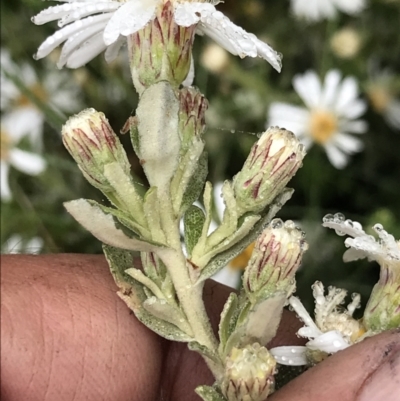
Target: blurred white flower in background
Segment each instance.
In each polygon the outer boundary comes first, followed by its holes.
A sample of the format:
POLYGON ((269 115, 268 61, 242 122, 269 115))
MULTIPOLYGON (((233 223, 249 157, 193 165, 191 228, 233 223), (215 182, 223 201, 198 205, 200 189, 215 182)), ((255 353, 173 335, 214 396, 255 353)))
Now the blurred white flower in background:
POLYGON ((46 117, 43 111, 34 104, 10 77, 9 74, 18 78, 25 87, 27 91, 31 92, 39 100, 54 110, 63 112, 72 113, 80 109, 79 88, 75 82, 68 73, 50 70, 44 74, 43 82, 41 82, 32 66, 27 63, 19 64, 14 63, 7 49, 1 49, 1 111, 7 114, 9 119, 13 119, 16 121, 24 120, 26 126, 31 125, 31 128, 25 132, 29 137, 33 148, 39 151, 42 149, 42 139, 43 125, 46 117))
POLYGON ((14 113, 7 115, 3 115, 1 121, 1 133, 0 172, 1 176, 0 185, 1 190, 0 195, 2 201, 10 201, 12 197, 8 179, 10 166, 26 174, 34 176, 43 172, 46 167, 46 162, 40 155, 20 149, 17 146, 23 137, 28 136, 37 130, 37 126, 41 124, 40 120, 34 118, 35 114, 30 118, 16 118, 14 113))
POLYGON ((396 82, 399 78, 389 71, 384 69, 380 71, 373 67, 372 66, 370 75, 371 75, 366 91, 372 107, 377 113, 381 114, 389 126, 396 130, 400 130, 400 99, 396 98, 396 92, 399 92, 399 86, 396 91, 396 82))
POLYGON ((366 110, 366 102, 358 98, 359 93, 357 80, 353 77, 347 77, 342 81, 341 73, 337 70, 331 70, 326 74, 323 85, 315 71, 309 71, 301 75, 294 76, 293 87, 305 104, 306 108, 284 103, 272 103, 269 110, 269 120, 267 126, 278 126, 292 131, 308 149, 314 143, 323 146, 332 165, 339 169, 345 167, 348 161, 348 155, 363 150, 363 143, 359 139, 347 133, 362 134, 368 129, 365 121, 358 119, 366 110))
POLYGON ((361 39, 360 35, 358 31, 350 27, 346 27, 335 32, 331 39, 330 44, 332 50, 337 57, 345 59, 350 59, 355 57, 359 51, 361 46, 361 39))
POLYGON ((291 0, 291 8, 296 17, 303 18, 310 21, 316 22, 325 19, 334 19, 339 11, 351 15, 357 15, 366 7, 366 0, 291 0))
POLYGON ((44 242, 42 238, 38 237, 34 237, 26 241, 18 234, 14 234, 6 240, 2 247, 1 252, 4 254, 39 254, 43 247, 44 242))
MULTIPOLYGON (((105 50, 105 61, 110 62, 116 57, 121 47, 125 42, 126 37, 141 30, 155 18, 157 9, 163 0, 129 0, 125 1, 107 0, 100 1, 96 0, 64 0, 67 4, 50 7, 44 10, 32 18, 33 23, 40 25, 57 19, 60 29, 41 44, 35 57, 39 59, 44 57, 65 41, 58 64, 59 67, 77 68, 84 65, 105 50)), ((261 41, 254 35, 245 31, 230 21, 225 15, 218 11, 212 3, 217 5, 218 1, 205 2, 181 1, 173 1, 175 24, 186 28, 197 24, 196 30, 197 34, 205 34, 209 36, 221 46, 234 55, 254 57, 260 57, 268 61, 279 72, 281 68, 281 56, 269 46, 261 41)))

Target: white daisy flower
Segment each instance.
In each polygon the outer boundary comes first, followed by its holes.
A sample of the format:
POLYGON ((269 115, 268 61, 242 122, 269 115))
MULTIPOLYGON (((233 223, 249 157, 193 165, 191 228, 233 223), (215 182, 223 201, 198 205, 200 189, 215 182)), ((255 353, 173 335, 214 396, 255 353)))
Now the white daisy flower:
POLYGON ((315 323, 298 298, 293 296, 289 300, 290 305, 305 325, 298 331, 298 335, 309 339, 305 346, 289 346, 277 347, 270 350, 271 354, 274 356, 278 363, 286 365, 303 365, 311 363, 315 363, 325 358, 327 355, 335 353, 348 347, 361 339, 365 332, 364 327, 356 320, 352 316, 354 312, 360 305, 360 298, 359 294, 352 294, 352 302, 348 305, 346 309, 340 306, 343 302, 347 294, 345 290, 333 287, 329 287, 327 296, 324 293, 324 285, 320 282, 316 282, 313 286, 313 295, 315 299, 315 323))
POLYGON ((9 168, 11 166, 26 174, 34 176, 43 172, 47 164, 42 157, 36 154, 17 148, 18 143, 24 136, 28 136, 33 128, 34 131, 40 122, 36 119, 37 115, 34 114, 30 115, 26 114, 24 118, 15 119, 15 114, 3 116, 1 122, 1 140, 0 167, 1 181, 0 179, 1 189, 0 196, 3 201, 11 201, 12 195, 8 182, 9 168))
POLYGON ((35 71, 30 65, 26 63, 19 65, 15 64, 11 59, 8 51, 2 48, 1 53, 1 110, 9 115, 14 121, 27 120, 26 125, 31 122, 31 128, 27 133, 30 138, 32 146, 38 151, 42 149, 42 134, 45 117, 44 113, 26 96, 9 76, 8 74, 14 75, 20 79, 27 89, 33 93, 37 98, 56 110, 71 113, 76 111, 80 108, 79 93, 78 88, 67 73, 61 74, 54 71, 49 71, 45 76, 43 82, 40 81, 35 71))
POLYGON ((294 89, 306 105, 306 108, 284 103, 272 103, 269 110, 269 117, 268 126, 281 126, 295 133, 307 149, 314 143, 323 146, 331 163, 337 168, 344 168, 348 161, 348 155, 362 150, 364 144, 357 138, 347 133, 362 134, 368 129, 365 121, 358 119, 366 110, 366 103, 357 97, 359 93, 356 78, 348 77, 341 81, 341 73, 336 70, 332 70, 327 73, 323 85, 314 71, 309 71, 302 75, 295 76, 293 80, 294 89))
POLYGON ((44 242, 42 238, 38 237, 34 237, 26 241, 25 242, 19 234, 15 234, 9 237, 2 247, 2 254, 39 254, 43 247, 44 242))
POLYGON ((391 72, 387 70, 381 71, 372 71, 370 81, 367 87, 367 95, 372 106, 375 111, 383 116, 389 126, 396 130, 400 130, 400 99, 396 98, 395 84, 396 78, 391 72))
MULTIPOLYGON (((77 68, 85 64, 104 51, 107 63, 114 59, 126 38, 142 29, 155 18, 157 7, 164 4, 167 0, 61 0, 67 3, 45 9, 31 20, 36 24, 42 24, 59 19, 58 25, 62 28, 45 40, 39 48, 36 55, 38 59, 45 57, 54 49, 65 41, 58 64, 60 68, 65 65, 70 68, 77 68)), ((206 34, 231 53, 243 57, 260 57, 268 61, 279 72, 281 68, 281 56, 268 45, 257 39, 255 35, 248 33, 234 24, 213 6, 220 1, 203 2, 173 0, 174 14, 175 23, 182 27, 188 27, 196 25, 198 34, 206 34)))
POLYGON ((334 19, 337 15, 338 11, 352 15, 357 15, 366 7, 366 0, 291 0, 291 8, 296 17, 303 18, 307 20, 316 22, 325 19, 334 19))

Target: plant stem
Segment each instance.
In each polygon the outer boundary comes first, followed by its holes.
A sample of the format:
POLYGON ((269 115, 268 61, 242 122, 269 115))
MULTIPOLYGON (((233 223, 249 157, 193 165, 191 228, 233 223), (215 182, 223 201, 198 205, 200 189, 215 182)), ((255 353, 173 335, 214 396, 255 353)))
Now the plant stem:
MULTIPOLYGON (((174 216, 172 204, 169 193, 166 191, 159 193, 160 200, 163 206, 162 223, 169 247, 157 252, 158 255, 167 267, 172 279, 181 306, 195 335, 195 340, 217 355, 218 343, 215 337, 207 314, 205 308, 202 295, 204 283, 194 284, 190 276, 185 255, 183 254, 179 231, 179 225, 177 220, 174 216)), ((217 380, 223 375, 222 364, 218 364, 205 358, 208 365, 217 380)))

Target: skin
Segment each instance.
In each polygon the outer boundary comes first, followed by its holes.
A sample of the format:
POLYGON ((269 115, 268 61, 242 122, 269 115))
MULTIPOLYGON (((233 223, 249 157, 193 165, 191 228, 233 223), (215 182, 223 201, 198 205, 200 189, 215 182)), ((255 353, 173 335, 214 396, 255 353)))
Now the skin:
MULTIPOLYGON (((158 337, 139 322, 115 293, 117 289, 108 270, 107 264, 102 256, 78 255, 56 255, 36 256, 8 255, 1 258, 2 303, 1 308, 1 399, 5 401, 176 401, 195 401, 200 399, 193 391, 198 384, 213 384, 213 379, 199 355, 188 350, 185 344, 171 343, 158 337)), ((270 397, 271 401, 308 401, 325 400, 356 401, 373 400, 399 401, 400 373, 400 331, 392 331, 376 336, 336 354, 289 383, 270 397)), ((227 288, 210 281, 206 286, 204 296, 213 325, 217 326, 220 311, 229 292, 227 288)), ((269 346, 302 344, 302 340, 293 335, 301 325, 289 311, 284 316, 276 338, 269 346)))

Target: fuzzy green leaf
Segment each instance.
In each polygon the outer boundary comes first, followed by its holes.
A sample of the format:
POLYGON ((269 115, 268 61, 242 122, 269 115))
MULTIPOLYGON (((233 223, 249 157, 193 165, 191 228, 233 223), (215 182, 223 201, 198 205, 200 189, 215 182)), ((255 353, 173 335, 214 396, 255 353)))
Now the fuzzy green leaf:
POLYGON ((203 210, 193 204, 186 212, 184 216, 184 239, 189 258, 191 254, 194 247, 197 243, 202 233, 203 226, 205 221, 205 216, 203 210))

